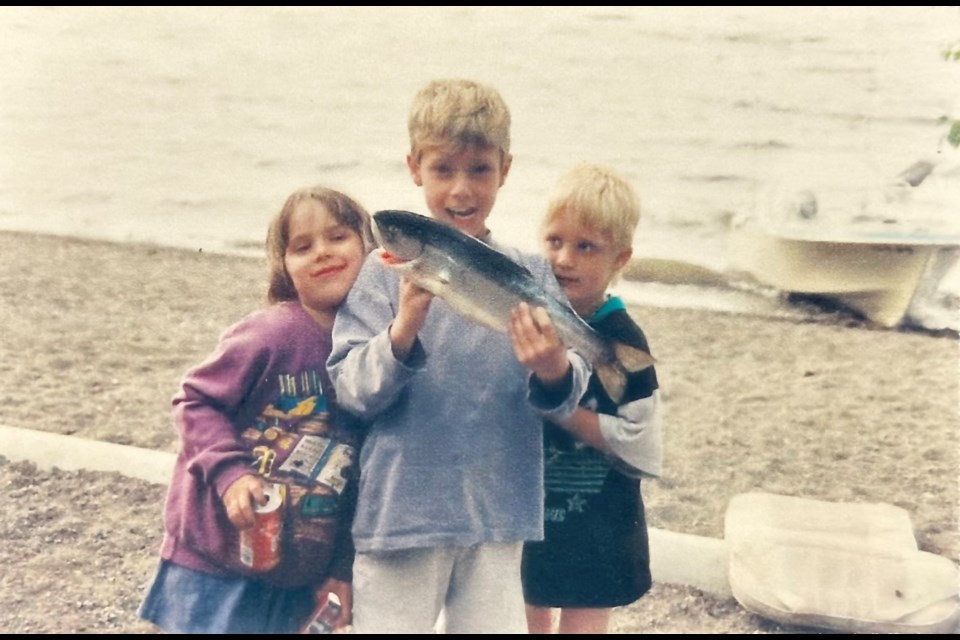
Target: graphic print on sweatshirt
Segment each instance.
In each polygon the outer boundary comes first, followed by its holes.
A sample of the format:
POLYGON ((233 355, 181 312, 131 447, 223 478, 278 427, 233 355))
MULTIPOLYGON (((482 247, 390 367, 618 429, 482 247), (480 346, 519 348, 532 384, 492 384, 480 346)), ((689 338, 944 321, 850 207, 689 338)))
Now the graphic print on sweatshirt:
POLYGON ((318 547, 331 548, 335 543, 342 497, 355 476, 358 441, 355 433, 337 426, 335 404, 330 392, 325 395, 319 371, 310 370, 292 374, 280 374, 277 380, 277 396, 242 434, 242 438, 254 456, 256 469, 266 480, 284 485, 284 546, 291 560, 301 554, 317 552, 318 547))

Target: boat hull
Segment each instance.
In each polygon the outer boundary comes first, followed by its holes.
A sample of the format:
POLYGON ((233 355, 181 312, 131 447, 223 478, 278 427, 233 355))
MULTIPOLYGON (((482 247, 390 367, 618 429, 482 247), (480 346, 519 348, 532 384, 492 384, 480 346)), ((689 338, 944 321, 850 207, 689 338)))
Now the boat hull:
POLYGON ((834 299, 880 325, 894 327, 902 321, 931 258, 945 243, 868 239, 827 239, 776 234, 752 224, 731 230, 728 240, 728 261, 731 272, 787 292, 819 295, 834 299))

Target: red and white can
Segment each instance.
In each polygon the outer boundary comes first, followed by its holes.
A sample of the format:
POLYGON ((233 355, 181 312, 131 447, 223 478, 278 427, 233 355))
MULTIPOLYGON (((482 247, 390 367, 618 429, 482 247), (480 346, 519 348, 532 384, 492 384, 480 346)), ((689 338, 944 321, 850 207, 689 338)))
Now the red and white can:
POLYGON ((255 525, 240 532, 240 559, 244 565, 257 572, 264 572, 276 567, 280 560, 281 539, 283 519, 283 507, 285 488, 283 484, 271 483, 264 489, 267 502, 263 505, 254 505, 255 525))
POLYGON ((316 608, 312 615, 310 620, 302 627, 300 634, 331 634, 335 632, 334 625, 341 612, 341 604, 339 599, 336 595, 331 593, 325 603, 321 606, 316 608))

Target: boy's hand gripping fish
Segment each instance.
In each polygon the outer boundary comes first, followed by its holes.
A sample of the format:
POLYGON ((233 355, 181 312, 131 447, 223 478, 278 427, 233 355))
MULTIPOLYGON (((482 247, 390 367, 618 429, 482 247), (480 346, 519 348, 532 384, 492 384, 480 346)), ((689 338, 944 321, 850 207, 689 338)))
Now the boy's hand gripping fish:
POLYGON ((492 330, 507 333, 511 312, 522 301, 533 307, 542 307, 547 311, 562 341, 591 362, 608 394, 616 403, 622 399, 626 384, 626 372, 640 371, 656 362, 649 353, 624 344, 604 340, 567 305, 557 300, 536 283, 531 273, 504 254, 474 238, 428 217, 406 211, 387 210, 374 213, 374 232, 382 248, 381 259, 444 301, 459 314, 492 330))

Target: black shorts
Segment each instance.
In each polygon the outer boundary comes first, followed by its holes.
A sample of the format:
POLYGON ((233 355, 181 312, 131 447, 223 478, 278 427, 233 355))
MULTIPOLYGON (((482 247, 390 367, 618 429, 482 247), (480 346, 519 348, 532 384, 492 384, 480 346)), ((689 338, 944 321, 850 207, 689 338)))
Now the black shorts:
POLYGON ((629 604, 637 600, 650 589, 649 546, 639 482, 611 470, 600 493, 583 496, 548 492, 546 506, 548 514, 557 512, 574 500, 578 509, 564 511, 563 521, 546 521, 544 541, 525 543, 521 568, 525 601, 532 605, 547 607, 607 608, 629 604))

